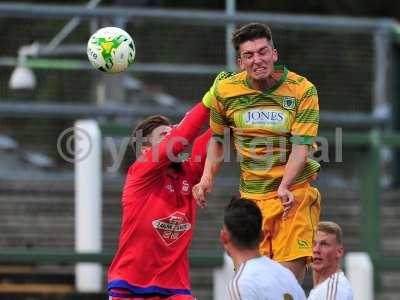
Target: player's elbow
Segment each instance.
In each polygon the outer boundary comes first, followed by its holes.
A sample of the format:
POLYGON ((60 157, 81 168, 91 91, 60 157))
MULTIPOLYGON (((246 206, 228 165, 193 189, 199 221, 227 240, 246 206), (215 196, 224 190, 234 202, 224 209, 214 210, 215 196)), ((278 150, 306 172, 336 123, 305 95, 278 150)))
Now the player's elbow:
POLYGON ((305 163, 307 160, 309 153, 309 146, 307 145, 293 145, 291 155, 294 160, 299 163, 305 163))

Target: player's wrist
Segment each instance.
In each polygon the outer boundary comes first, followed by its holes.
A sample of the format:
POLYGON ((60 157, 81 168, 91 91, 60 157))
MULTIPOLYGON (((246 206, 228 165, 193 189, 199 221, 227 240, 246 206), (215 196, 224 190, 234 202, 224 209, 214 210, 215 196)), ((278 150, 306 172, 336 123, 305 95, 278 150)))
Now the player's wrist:
POLYGON ((212 187, 214 182, 214 176, 208 172, 205 172, 201 178, 200 180, 200 184, 207 187, 212 187))
POLYGON ((287 190, 289 190, 290 186, 288 184, 284 183, 283 184, 281 183, 278 188, 278 191, 287 190))

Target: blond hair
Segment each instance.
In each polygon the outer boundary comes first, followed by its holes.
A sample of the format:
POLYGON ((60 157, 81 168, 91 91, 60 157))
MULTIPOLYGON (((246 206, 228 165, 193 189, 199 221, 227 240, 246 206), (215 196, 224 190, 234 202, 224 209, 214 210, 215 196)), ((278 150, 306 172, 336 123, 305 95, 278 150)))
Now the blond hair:
POLYGON ((336 238, 336 240, 338 244, 342 244, 343 234, 341 227, 336 223, 331 221, 320 221, 318 225, 318 231, 322 231, 322 232, 330 234, 334 234, 336 238))

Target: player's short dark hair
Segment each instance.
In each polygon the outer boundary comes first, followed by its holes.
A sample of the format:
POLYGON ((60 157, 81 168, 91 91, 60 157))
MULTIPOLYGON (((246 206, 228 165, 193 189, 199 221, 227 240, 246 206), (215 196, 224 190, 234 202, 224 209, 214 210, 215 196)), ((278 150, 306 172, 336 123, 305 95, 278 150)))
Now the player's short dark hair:
POLYGON ((133 131, 132 135, 131 136, 131 145, 134 151, 137 151, 136 146, 139 141, 141 145, 147 146, 151 146, 147 139, 144 138, 148 137, 153 131, 153 130, 160 126, 164 125, 166 126, 171 125, 171 124, 170 120, 166 117, 161 115, 155 115, 147 118, 140 122, 133 131), (144 139, 140 141, 139 140, 140 138, 144 139))
POLYGON ((235 197, 234 197, 225 209, 224 220, 224 225, 230 234, 231 239, 234 245, 242 249, 252 249, 258 246, 260 242, 262 226, 262 215, 260 210, 256 203, 252 201, 235 197))
POLYGON ((269 26, 261 23, 249 23, 235 30, 232 35, 232 43, 236 51, 239 51, 239 46, 245 42, 261 38, 266 38, 271 44, 273 48, 272 32, 269 26))

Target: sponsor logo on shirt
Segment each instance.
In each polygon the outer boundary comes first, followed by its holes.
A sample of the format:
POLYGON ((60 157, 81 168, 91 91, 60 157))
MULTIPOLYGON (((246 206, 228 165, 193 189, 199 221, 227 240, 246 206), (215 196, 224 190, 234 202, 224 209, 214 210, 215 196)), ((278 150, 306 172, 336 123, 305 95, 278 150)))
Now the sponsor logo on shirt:
POLYGON ((285 114, 281 111, 276 110, 258 109, 247 110, 246 112, 243 116, 245 124, 250 125, 283 125, 285 122, 285 114))
POLYGON ((181 193, 184 195, 187 195, 191 193, 190 185, 187 180, 183 180, 182 183, 181 193))
POLYGON ((165 218, 159 219, 152 221, 152 225, 161 238, 168 246, 172 244, 181 238, 191 227, 191 225, 186 216, 186 215, 180 212, 174 212, 174 213, 165 218))

